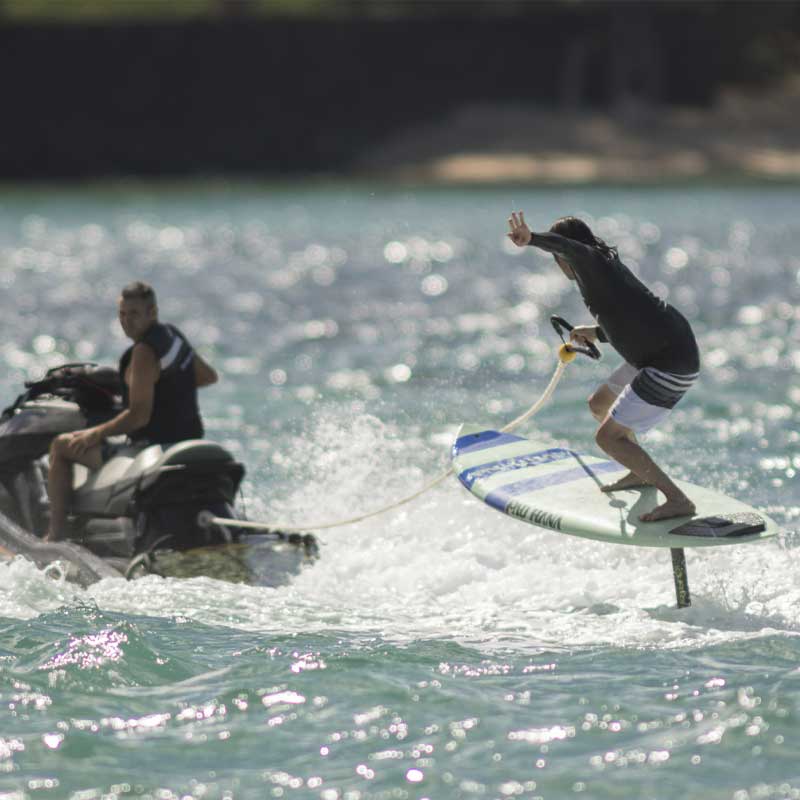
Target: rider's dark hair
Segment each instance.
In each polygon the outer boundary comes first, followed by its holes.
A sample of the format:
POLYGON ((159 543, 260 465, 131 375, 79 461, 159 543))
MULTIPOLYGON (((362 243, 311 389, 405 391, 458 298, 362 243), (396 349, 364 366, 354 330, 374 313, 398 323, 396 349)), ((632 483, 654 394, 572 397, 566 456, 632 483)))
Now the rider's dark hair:
POLYGON ((607 258, 618 258, 618 253, 617 249, 608 245, 593 233, 588 225, 581 219, 571 216, 559 218, 550 228, 550 232, 558 234, 562 236, 585 244, 596 249, 607 258))
POLYGON ((125 286, 122 290, 121 295, 124 300, 138 300, 146 302, 150 306, 157 306, 155 290, 149 284, 139 281, 135 281, 125 286))

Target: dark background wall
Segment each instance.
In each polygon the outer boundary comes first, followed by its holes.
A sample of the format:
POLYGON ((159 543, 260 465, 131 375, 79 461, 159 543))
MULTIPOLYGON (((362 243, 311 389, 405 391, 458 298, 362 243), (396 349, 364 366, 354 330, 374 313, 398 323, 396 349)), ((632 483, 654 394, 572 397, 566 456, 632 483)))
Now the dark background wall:
POLYGON ((710 104, 722 84, 768 84, 797 63, 800 16, 800 3, 667 2, 663 3, 524 3, 504 15, 483 15, 457 5, 446 13, 374 19, 355 15, 329 19, 247 18, 128 24, 0 24, 1 178, 65 178, 112 175, 289 174, 343 171, 363 149, 405 126, 442 117, 450 110, 466 103, 493 102, 554 107, 602 107, 613 111, 632 98, 647 104, 710 104))

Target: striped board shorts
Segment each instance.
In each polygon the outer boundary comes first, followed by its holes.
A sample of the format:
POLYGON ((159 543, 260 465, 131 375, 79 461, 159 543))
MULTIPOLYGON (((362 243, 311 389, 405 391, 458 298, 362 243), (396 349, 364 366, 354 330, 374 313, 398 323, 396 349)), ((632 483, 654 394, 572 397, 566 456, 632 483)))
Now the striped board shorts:
POLYGON ((699 373, 685 374, 670 373, 650 367, 639 369, 625 362, 609 377, 606 384, 617 397, 609 412, 615 421, 639 434, 645 433, 662 422, 698 378, 699 373))

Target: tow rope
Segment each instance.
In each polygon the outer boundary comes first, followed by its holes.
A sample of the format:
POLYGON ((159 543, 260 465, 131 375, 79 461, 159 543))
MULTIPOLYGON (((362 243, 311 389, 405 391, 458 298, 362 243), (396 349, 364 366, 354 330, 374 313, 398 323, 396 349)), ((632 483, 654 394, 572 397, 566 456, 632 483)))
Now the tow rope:
MULTIPOLYGON (((353 524, 388 512, 412 501, 440 484, 453 473, 453 467, 428 482, 412 494, 381 508, 359 515, 335 521, 295 526, 272 523, 265 523, 215 516, 211 511, 202 511, 198 514, 197 522, 200 527, 206 528, 215 525, 250 530, 266 534, 273 533, 283 533, 288 534, 329 529, 353 524)), ((563 330, 572 331, 572 326, 560 317, 552 317, 551 322, 556 331, 562 339, 563 343, 558 350, 558 364, 547 386, 542 394, 530 408, 500 429, 500 433, 508 433, 536 415, 552 396, 568 364, 580 353, 596 359, 601 356, 594 344, 578 345, 564 341, 563 330)))

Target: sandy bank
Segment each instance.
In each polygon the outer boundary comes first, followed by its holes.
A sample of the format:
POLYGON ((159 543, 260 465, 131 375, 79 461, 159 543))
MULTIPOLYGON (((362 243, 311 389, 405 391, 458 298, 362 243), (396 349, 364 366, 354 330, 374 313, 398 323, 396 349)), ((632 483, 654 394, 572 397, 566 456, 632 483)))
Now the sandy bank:
POLYGON ((577 184, 591 182, 651 182, 719 177, 800 181, 800 76, 794 76, 779 87, 760 92, 724 91, 711 109, 648 108, 632 103, 615 114, 545 110, 532 105, 474 105, 462 108, 432 123, 404 130, 363 155, 355 165, 357 173, 394 179, 448 184, 511 182, 554 184, 577 184))

